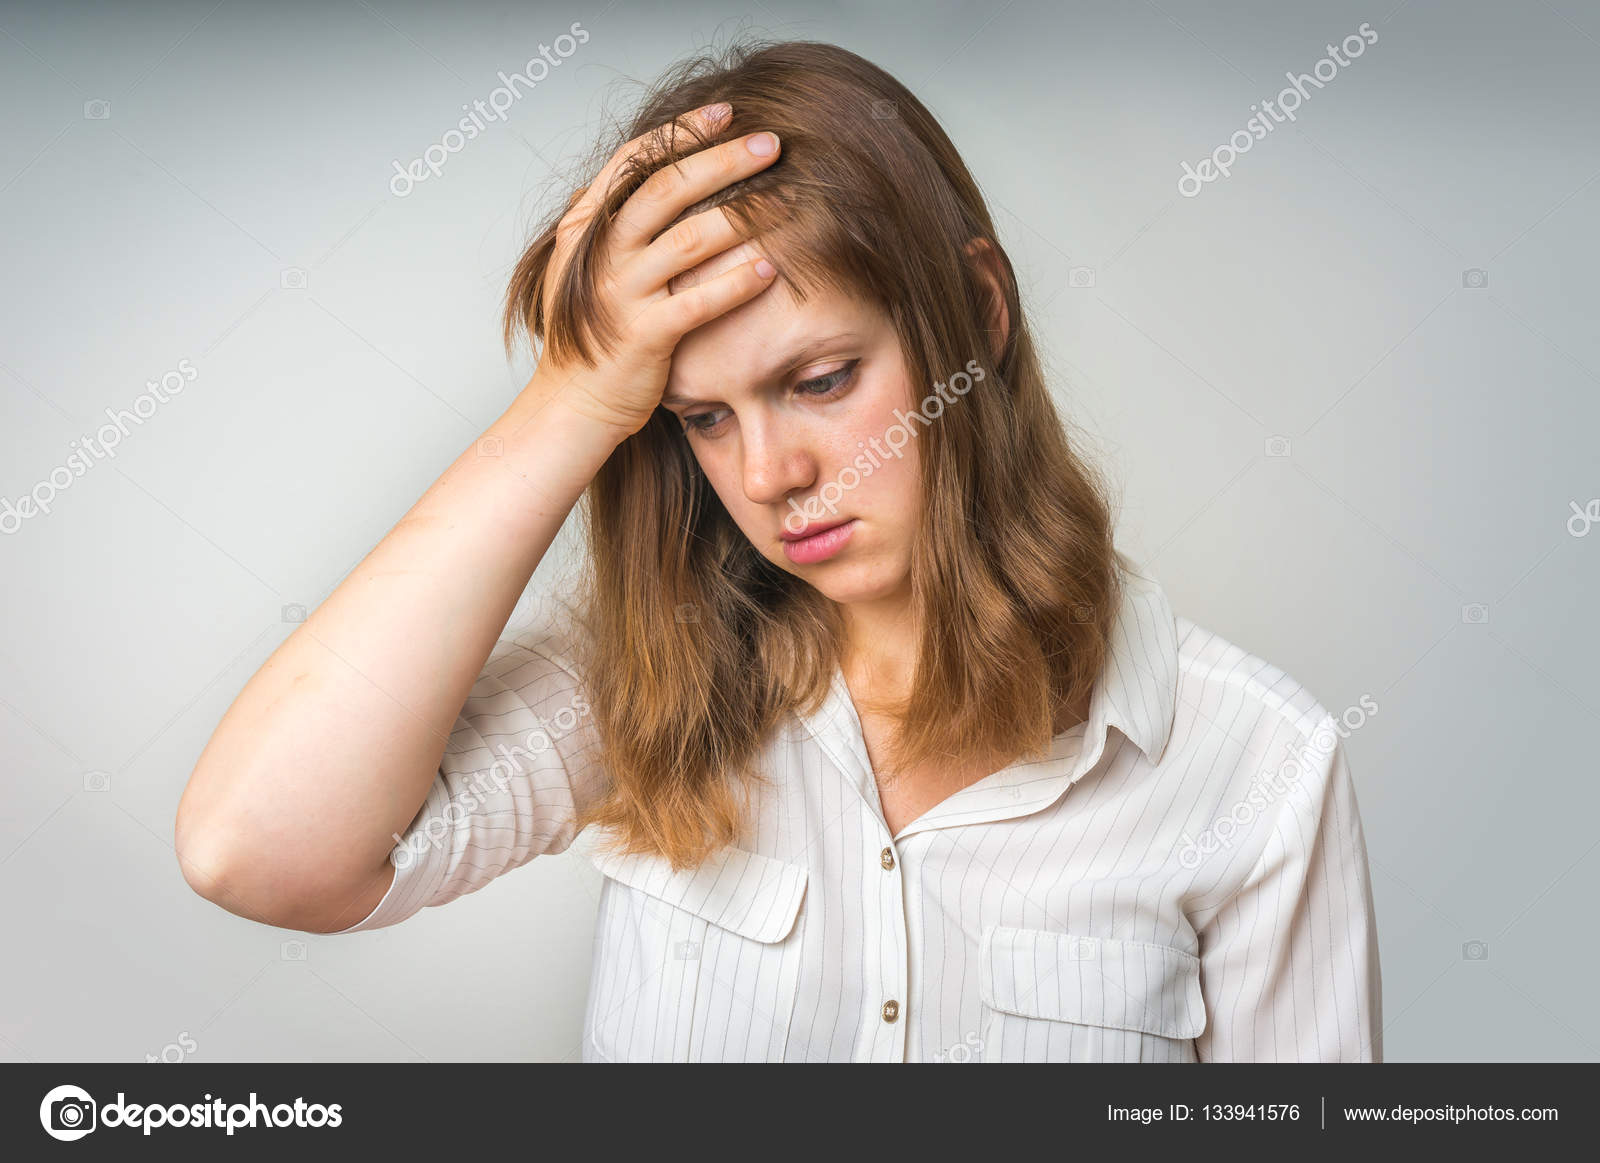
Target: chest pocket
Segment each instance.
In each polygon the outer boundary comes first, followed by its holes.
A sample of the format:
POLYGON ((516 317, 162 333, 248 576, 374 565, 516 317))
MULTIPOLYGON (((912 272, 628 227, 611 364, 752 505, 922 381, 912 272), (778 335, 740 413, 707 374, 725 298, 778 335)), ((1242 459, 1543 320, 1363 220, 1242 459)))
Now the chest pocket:
POLYGON ((1051 931, 997 926, 985 930, 980 946, 981 1056, 982 1062, 1033 1061, 1197 1061, 1192 1040, 1202 1032, 1206 1023, 1198 958, 1169 945, 1111 939, 1051 931))
POLYGON ((797 991, 801 933, 795 928, 808 878, 805 867, 729 847, 696 868, 674 871, 663 857, 594 854, 594 863, 604 875, 585 1028, 588 1056, 610 1061, 769 1061, 782 1058, 797 991))

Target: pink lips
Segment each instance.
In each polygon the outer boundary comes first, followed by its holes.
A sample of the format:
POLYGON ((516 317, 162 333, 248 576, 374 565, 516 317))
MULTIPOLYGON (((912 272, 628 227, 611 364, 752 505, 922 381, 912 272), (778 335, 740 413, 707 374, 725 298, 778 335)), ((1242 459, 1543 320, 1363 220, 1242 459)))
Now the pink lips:
POLYGON ((809 564, 825 560, 839 551, 851 537, 857 524, 857 520, 852 518, 796 539, 787 533, 783 534, 785 554, 796 564, 809 564))

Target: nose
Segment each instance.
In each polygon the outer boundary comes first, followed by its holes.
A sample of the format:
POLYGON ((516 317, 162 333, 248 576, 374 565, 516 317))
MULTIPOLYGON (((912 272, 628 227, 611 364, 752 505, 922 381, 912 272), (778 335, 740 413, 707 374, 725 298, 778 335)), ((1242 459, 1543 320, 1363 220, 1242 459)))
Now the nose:
POLYGON ((768 412, 756 415, 741 423, 743 487, 748 500, 756 505, 776 506, 798 490, 804 490, 816 482, 817 460, 807 441, 803 427, 789 422, 783 416, 768 412))

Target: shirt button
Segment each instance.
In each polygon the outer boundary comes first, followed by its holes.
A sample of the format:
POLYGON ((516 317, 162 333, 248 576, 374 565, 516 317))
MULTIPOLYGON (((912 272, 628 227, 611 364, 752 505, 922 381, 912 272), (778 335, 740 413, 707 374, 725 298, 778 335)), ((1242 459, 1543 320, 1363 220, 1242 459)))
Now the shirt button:
POLYGON ((886 847, 881 851, 880 862, 884 870, 892 870, 895 865, 894 856, 891 847, 886 847))
POLYGON ((884 1003, 882 1010, 882 1015, 885 1022, 892 1023, 896 1021, 899 1013, 899 1003, 895 1000, 890 1000, 884 1003))

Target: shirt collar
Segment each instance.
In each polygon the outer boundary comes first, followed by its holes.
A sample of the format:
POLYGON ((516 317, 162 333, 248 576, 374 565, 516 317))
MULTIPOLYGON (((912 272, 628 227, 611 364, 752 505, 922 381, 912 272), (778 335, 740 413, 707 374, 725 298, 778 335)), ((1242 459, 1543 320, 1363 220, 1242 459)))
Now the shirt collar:
POLYGON ((1104 749, 1108 727, 1115 727, 1142 751, 1151 764, 1158 762, 1171 735, 1177 696, 1178 652, 1174 613, 1160 584, 1150 576, 1137 572, 1130 560, 1118 553, 1121 587, 1118 613, 1111 631, 1107 661, 1093 690, 1083 753, 1072 779, 1095 765, 1104 749))
MULTIPOLYGON (((1120 588, 1118 612, 1111 629, 1106 662, 1091 692, 1089 718, 1055 738, 1043 759, 1021 760, 950 796, 903 829, 901 837, 928 828, 1029 814, 1047 806, 1100 761, 1107 748, 1110 728, 1115 727, 1154 765, 1164 752, 1172 730, 1179 670, 1175 616, 1162 588, 1153 578, 1136 571, 1130 560, 1118 552, 1120 588)), ((801 723, 864 797, 876 807, 878 796, 857 715, 841 671, 835 670, 827 697, 818 712, 801 723)))

